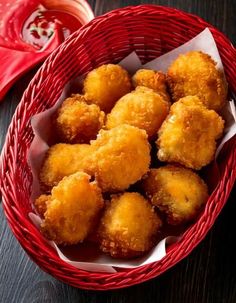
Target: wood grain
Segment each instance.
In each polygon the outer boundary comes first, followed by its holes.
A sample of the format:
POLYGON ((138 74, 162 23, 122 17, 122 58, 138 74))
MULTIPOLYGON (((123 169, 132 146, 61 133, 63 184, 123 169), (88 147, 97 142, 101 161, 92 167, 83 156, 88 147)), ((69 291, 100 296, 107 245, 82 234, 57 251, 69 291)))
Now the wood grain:
MULTIPOLYGON (((147 303, 157 302, 168 303, 236 303, 236 260, 233 245, 235 238, 235 217, 236 209, 235 198, 236 190, 233 191, 230 198, 211 231, 198 247, 189 256, 174 267, 156 279, 127 289, 103 292, 93 292, 76 289, 60 282, 42 271, 30 260, 11 233, 0 204, 0 303, 47 303, 51 302, 56 303, 68 302, 91 303, 134 303, 138 302, 147 303)), ((235 45, 236 43, 236 0, 230 0, 223 1, 217 0, 181 0, 139 1, 115 0, 117 1, 94 0, 89 1, 97 16, 112 9, 129 5, 137 5, 141 3, 149 3, 169 6, 181 9, 198 15, 214 25, 228 36, 235 45)), ((14 86, 0 105, 0 148, 2 147, 7 129, 11 118, 24 90, 34 73, 33 71, 22 79, 14 86)))

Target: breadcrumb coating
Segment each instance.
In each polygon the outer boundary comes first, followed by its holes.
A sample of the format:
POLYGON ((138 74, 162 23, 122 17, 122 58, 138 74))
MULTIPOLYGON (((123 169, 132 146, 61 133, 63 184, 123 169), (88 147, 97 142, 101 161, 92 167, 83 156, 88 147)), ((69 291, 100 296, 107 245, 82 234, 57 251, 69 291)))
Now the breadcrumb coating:
POLYGON ((218 111, 222 108, 226 101, 227 95, 227 84, 224 78, 223 73, 216 67, 216 63, 209 55, 199 51, 192 51, 185 54, 181 55, 172 63, 168 70, 168 82, 172 96, 173 100, 177 101, 181 98, 190 95, 196 95, 200 98, 207 108, 212 109, 218 111))
POLYGON ((179 100, 171 106, 169 114, 159 130, 158 135, 157 146, 159 149, 157 155, 159 160, 169 162, 179 163, 189 168, 198 170, 208 164, 213 160, 216 147, 216 140, 220 138, 223 132, 224 125, 224 121, 215 111, 207 109, 202 103, 200 99, 196 96, 189 96, 179 100))
POLYGON ((107 115, 106 128, 110 129, 122 124, 127 124, 132 125, 145 130, 150 138, 151 138, 157 135, 157 132, 168 113, 169 109, 169 103, 166 102, 161 95, 160 95, 153 90, 143 86, 139 86, 133 91, 127 94, 117 101, 110 114, 107 115))
POLYGON ((70 143, 89 143, 90 140, 95 139, 98 132, 104 125, 105 114, 97 105, 93 104, 87 104, 85 98, 79 94, 75 94, 68 98, 64 101, 59 109, 58 109, 55 121, 55 126, 61 142, 70 143))
POLYGON ((147 87, 152 89, 161 95, 166 102, 170 102, 170 98, 169 94, 167 90, 167 81, 166 76, 163 72, 146 69, 139 69, 134 75, 132 78, 133 85, 134 87, 141 86, 147 87))
POLYGON ((154 205, 162 212, 166 215, 168 224, 175 225, 182 224, 190 221, 194 219, 203 205, 205 204, 208 198, 208 191, 207 186, 201 178, 195 173, 189 169, 172 165, 168 165, 157 169, 151 169, 146 177, 142 182, 142 186, 147 196, 154 205))
POLYGON ((90 142, 93 150, 92 159, 93 167, 92 169, 95 175, 96 180, 103 191, 113 192, 125 190, 131 185, 141 179, 144 174, 148 171, 150 162, 150 146, 148 142, 147 135, 145 131, 133 126, 124 124, 109 130, 101 130, 96 140, 90 142))
MULTIPOLYGON (((47 206, 44 215, 44 219, 41 225, 41 229, 44 235, 50 240, 52 240, 59 244, 67 245, 76 244, 84 240, 92 230, 102 208, 104 203, 100 189, 95 182, 89 182, 90 176, 82 172, 79 172, 64 178, 53 188, 49 197, 50 203, 46 203, 47 206)), ((44 199, 43 197, 38 199, 44 199)))
POLYGON ((50 199, 51 197, 52 196, 43 194, 37 198, 34 203, 34 205, 37 211, 41 217, 44 217, 44 213, 45 213, 47 209, 47 205, 50 203, 50 199))
POLYGON ((89 72, 85 79, 84 84, 84 90, 85 98, 91 102, 98 105, 100 109, 106 112, 110 112, 116 101, 131 90, 131 81, 127 71, 119 65, 110 64, 106 64, 99 67, 89 72))
POLYGON ((111 202, 107 204, 104 214, 101 220, 98 232, 98 235, 100 239, 100 247, 103 252, 108 253, 113 257, 124 258, 128 258, 141 255, 152 248, 155 244, 155 241, 162 224, 161 220, 155 212, 151 205, 143 196, 136 192, 128 193, 113 196, 111 202))
POLYGON ((40 173, 40 180, 41 184, 47 188, 50 188, 58 184, 58 183, 63 177, 68 176, 78 171, 84 171, 88 173, 91 172, 89 168, 91 164, 90 157, 90 145, 84 144, 74 144, 74 145, 59 143, 49 148, 48 152, 46 154, 40 173))

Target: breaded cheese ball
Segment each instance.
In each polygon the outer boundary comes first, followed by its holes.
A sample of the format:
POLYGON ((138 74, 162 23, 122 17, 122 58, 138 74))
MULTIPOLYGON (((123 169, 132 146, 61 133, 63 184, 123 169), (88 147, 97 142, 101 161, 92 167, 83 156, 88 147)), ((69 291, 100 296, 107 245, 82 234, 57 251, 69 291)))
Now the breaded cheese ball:
POLYGON ((208 198, 208 191, 207 186, 201 178, 195 173, 189 169, 172 165, 168 165, 157 169, 151 169, 146 177, 142 182, 142 186, 147 196, 154 205, 162 212, 166 215, 167 221, 169 224, 174 225, 182 224, 190 221, 194 219, 203 205, 205 204, 208 198))
POLYGON ((131 90, 131 81, 127 71, 118 65, 112 64, 107 64, 99 67, 89 72, 85 79, 84 84, 84 90, 85 98, 91 102, 98 105, 100 109, 106 112, 110 112, 116 101, 131 90))
POLYGON ((110 129, 122 124, 129 124, 145 130, 150 138, 154 137, 159 129, 162 123, 166 117, 168 113, 169 109, 169 104, 164 100, 162 96, 157 93, 153 90, 146 87, 140 86, 133 91, 127 94, 117 101, 110 114, 107 115, 106 128, 110 129))
POLYGON ((159 148, 157 155, 159 160, 162 161, 179 163, 189 168, 198 170, 208 164, 213 160, 216 148, 216 140, 220 138, 223 132, 224 125, 224 121, 216 112, 205 107, 197 96, 189 96, 179 100, 171 106, 169 115, 163 123, 158 133, 157 147, 159 148))
POLYGON ((84 240, 92 230, 104 203, 100 189, 95 182, 90 182, 90 176, 82 172, 79 172, 64 178, 60 181, 58 185, 53 188, 47 204, 46 211, 44 214, 44 219, 41 225, 41 229, 44 235, 50 240, 52 240, 59 244, 67 245, 76 244, 84 240))
POLYGON ((102 217, 98 231, 98 236, 100 240, 100 247, 104 253, 109 253, 112 257, 125 258, 129 258, 142 255, 149 250, 155 245, 157 236, 162 224, 161 220, 155 212, 151 205, 143 196, 138 193, 127 193, 129 192, 123 194, 114 196, 111 201, 107 205, 104 213, 102 217))
POLYGON ((68 98, 63 102, 61 106, 58 110, 55 120, 55 125, 59 138, 61 142, 70 143, 89 143, 90 140, 95 139, 98 132, 104 124, 105 114, 97 105, 93 104, 87 104, 85 98, 79 94, 75 94, 68 98))
POLYGON ((227 95, 227 84, 221 71, 216 68, 216 63, 208 54, 198 51, 192 51, 185 54, 181 55, 172 63, 168 70, 168 81, 173 100, 177 101, 181 98, 190 95, 196 95, 200 98, 207 108, 212 109, 218 111, 222 108, 226 101, 227 95))
POLYGON ((50 188, 58 184, 58 183, 63 177, 68 176, 78 171, 90 172, 89 168, 91 163, 89 158, 90 156, 90 145, 84 144, 75 144, 73 145, 60 143, 50 147, 46 154, 43 164, 40 171, 40 183, 46 187, 50 188))
POLYGON ((165 101, 170 102, 170 97, 167 91, 167 85, 166 76, 163 72, 146 69, 139 69, 134 75, 132 78, 132 82, 134 87, 141 86, 147 87, 152 89, 158 93, 163 97, 165 101))
POLYGON ((90 142, 93 150, 92 157, 93 168, 92 169, 98 183, 104 192, 108 192, 121 191, 126 189, 131 185, 141 179, 144 174, 148 171, 150 162, 150 144, 149 146, 147 135, 145 131, 133 126, 124 124, 109 130, 101 130, 96 140, 90 142))

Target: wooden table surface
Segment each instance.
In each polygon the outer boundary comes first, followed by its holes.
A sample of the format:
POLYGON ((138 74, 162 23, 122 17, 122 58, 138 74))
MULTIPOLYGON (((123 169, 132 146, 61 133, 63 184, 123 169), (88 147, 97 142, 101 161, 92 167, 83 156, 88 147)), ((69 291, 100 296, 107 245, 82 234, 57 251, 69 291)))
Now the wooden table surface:
MULTIPOLYGON (((49 302, 58 303, 62 302, 97 303, 135 302, 188 303, 236 303, 236 256, 233 244, 236 237, 235 219, 236 215, 235 189, 214 226, 203 241, 188 257, 159 277, 143 284, 121 290, 103 292, 87 291, 77 289, 62 283, 42 271, 32 262, 15 239, 8 226, 0 203, 0 303, 30 303, 49 302)), ((97 16, 116 8, 143 3, 149 3, 175 7, 198 15, 215 26, 230 38, 233 44, 236 45, 236 0, 163 0, 157 1, 117 0, 113 1, 105 0, 89 1, 97 16)), ((4 102, 0 104, 0 150, 3 144, 6 132, 12 116, 24 90, 35 71, 33 71, 16 83, 5 98, 4 102)))

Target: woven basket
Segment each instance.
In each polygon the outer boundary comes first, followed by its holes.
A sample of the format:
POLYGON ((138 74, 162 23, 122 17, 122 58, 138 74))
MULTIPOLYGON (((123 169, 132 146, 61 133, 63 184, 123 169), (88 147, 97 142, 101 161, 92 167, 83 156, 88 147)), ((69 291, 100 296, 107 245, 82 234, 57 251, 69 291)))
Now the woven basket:
POLYGON ((101 64, 118 62, 132 51, 135 50, 144 63, 177 47, 190 39, 207 27, 211 30, 217 44, 224 66, 230 90, 236 93, 236 51, 227 38, 216 29, 198 17, 180 11, 175 9, 149 5, 144 5, 115 10, 95 19, 75 33, 51 55, 37 73, 24 94, 11 123, 2 155, 2 171, 1 186, 5 213, 12 230, 18 240, 29 255, 42 269, 57 278, 73 286, 86 289, 104 290, 127 287, 150 279, 159 275, 188 255, 192 250, 204 237, 214 222, 226 201, 234 182, 236 174, 236 138, 232 139, 226 144, 220 164, 221 170, 221 177, 217 187, 211 195, 203 212, 197 222, 188 229, 184 234, 181 241, 169 247, 167 255, 160 261, 134 269, 122 270, 114 274, 102 273, 92 273, 77 269, 60 260, 54 249, 49 246, 41 234, 31 222, 28 217, 31 207, 29 200, 32 180, 32 176, 26 160, 27 152, 33 138, 30 120, 32 116, 49 108, 56 102, 64 86, 69 80, 85 73, 101 64))

